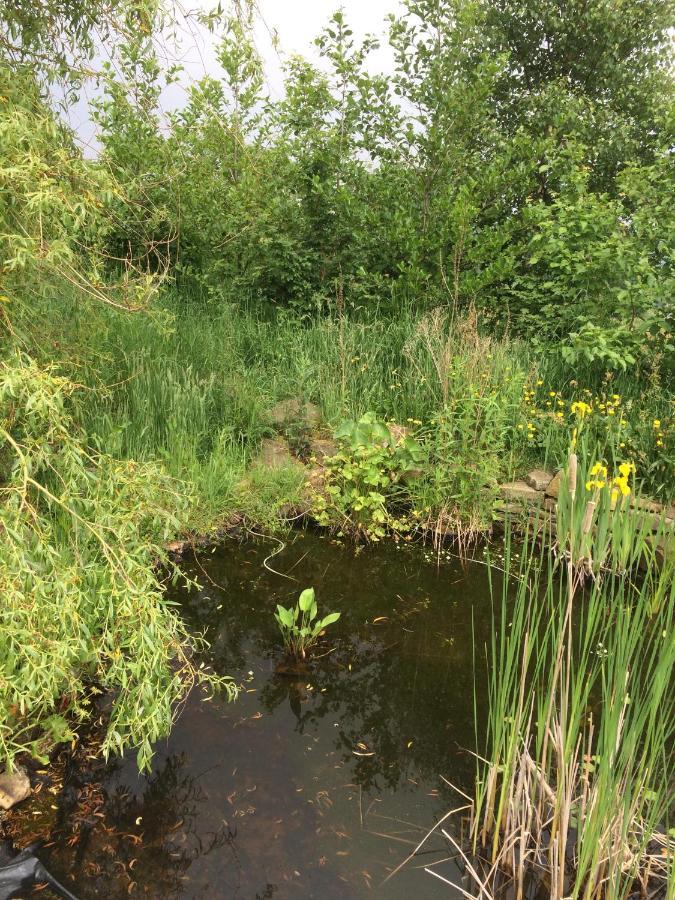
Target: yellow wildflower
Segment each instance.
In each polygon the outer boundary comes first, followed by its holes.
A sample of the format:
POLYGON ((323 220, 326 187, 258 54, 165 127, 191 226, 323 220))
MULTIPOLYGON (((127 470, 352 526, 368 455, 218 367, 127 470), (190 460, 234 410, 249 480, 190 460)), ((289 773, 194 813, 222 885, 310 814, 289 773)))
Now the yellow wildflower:
POLYGON ((601 489, 606 485, 607 473, 607 467, 601 463, 597 462, 592 467, 589 474, 592 476, 586 483, 586 490, 590 491, 594 489, 601 489))
POLYGON ((626 478, 616 477, 612 482, 612 499, 616 499, 619 491, 622 496, 628 496, 631 491, 626 478))
POLYGON ((583 419, 586 415, 592 413, 592 407, 588 404, 583 401, 577 401, 572 403, 570 409, 572 413, 576 413, 579 417, 583 419))
POLYGON ((661 426, 661 421, 658 419, 654 419, 653 424, 654 429, 659 429, 661 426))

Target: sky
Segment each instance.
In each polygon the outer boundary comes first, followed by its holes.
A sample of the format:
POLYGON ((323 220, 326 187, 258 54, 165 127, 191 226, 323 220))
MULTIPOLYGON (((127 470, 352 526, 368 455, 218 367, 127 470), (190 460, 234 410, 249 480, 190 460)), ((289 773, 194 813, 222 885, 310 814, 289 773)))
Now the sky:
MULTIPOLYGON (((386 44, 387 17, 389 13, 401 13, 401 3, 396 0, 344 0, 341 4, 335 0, 258 0, 257 5, 264 25, 258 28, 257 35, 260 49, 268 65, 273 81, 276 74, 277 61, 264 28, 276 29, 279 35, 281 49, 287 53, 297 53, 310 57, 314 56, 313 41, 336 9, 342 7, 347 21, 354 30, 355 37, 362 38, 367 34, 373 34, 386 44)), ((391 58, 386 46, 373 56, 373 64, 378 68, 386 68, 391 65, 391 58)))
MULTIPOLYGON (((314 62, 318 61, 317 49, 312 43, 336 9, 341 7, 357 41, 370 33, 381 39, 381 48, 372 55, 369 66, 374 71, 389 71, 392 67, 392 55, 386 41, 387 14, 401 12, 401 0, 332 0, 256 0, 258 16, 255 32, 256 45, 264 61, 268 91, 274 99, 283 95, 282 67, 284 58, 297 53, 314 62), (274 48, 272 36, 276 32, 279 44, 274 48)), ((184 104, 186 84, 207 74, 217 75, 219 70, 215 58, 213 36, 189 15, 179 23, 180 47, 176 48, 171 44, 164 44, 165 61, 180 62, 186 70, 180 82, 166 89, 161 98, 161 108, 166 111, 178 108, 184 104)), ((88 156, 96 152, 94 129, 88 115, 88 100, 94 92, 91 86, 83 91, 80 101, 69 111, 69 120, 88 156)), ((184 0, 184 10, 210 9, 215 4, 209 0, 184 0)), ((101 50, 101 62, 107 54, 104 46, 101 50)))

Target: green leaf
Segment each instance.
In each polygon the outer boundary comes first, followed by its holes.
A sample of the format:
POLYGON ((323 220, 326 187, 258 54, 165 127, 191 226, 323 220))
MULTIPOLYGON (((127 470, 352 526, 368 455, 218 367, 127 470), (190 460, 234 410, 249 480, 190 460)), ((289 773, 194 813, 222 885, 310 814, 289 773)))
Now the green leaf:
POLYGON ((310 610, 315 599, 315 592, 313 588, 309 588, 302 591, 300 595, 298 603, 299 607, 302 612, 307 612, 310 610))
POLYGON ((282 625, 290 629, 293 625, 294 619, 293 612, 291 609, 287 609, 280 605, 277 605, 277 616, 282 625))

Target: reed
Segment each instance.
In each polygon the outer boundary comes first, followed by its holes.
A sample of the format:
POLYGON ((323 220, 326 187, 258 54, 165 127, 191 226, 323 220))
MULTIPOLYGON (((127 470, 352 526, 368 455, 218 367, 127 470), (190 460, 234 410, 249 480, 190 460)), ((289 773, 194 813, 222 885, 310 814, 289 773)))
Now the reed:
MULTIPOLYGON (((506 581, 494 609, 493 641, 487 651, 489 687, 487 746, 479 761, 472 821, 473 869, 480 893, 495 896, 508 880, 515 886, 515 897, 520 900, 534 879, 556 900, 567 898, 622 900, 637 890, 641 896, 673 895, 675 838, 668 819, 675 715, 672 676, 675 659, 675 578, 672 555, 656 565, 640 520, 629 507, 602 501, 596 508, 583 492, 589 465, 572 453, 559 503, 561 513, 557 542, 542 543, 526 538, 515 588, 506 581), (648 567, 640 576, 638 564, 648 567)), ((507 562, 513 554, 511 540, 506 541, 507 562)))

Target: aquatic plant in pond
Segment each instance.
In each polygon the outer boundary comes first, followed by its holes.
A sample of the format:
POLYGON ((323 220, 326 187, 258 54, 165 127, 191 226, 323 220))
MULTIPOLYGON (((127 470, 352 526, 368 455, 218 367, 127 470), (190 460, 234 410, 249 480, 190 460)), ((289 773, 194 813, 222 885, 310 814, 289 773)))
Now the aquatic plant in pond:
POLYGON ((286 649, 293 657, 305 659, 308 650, 315 645, 324 629, 339 620, 341 612, 332 612, 317 621, 318 610, 315 598, 315 592, 313 588, 309 588, 302 591, 295 607, 286 608, 278 604, 275 616, 282 634, 286 649))
MULTIPOLYGON (((505 880, 514 880, 517 898, 521 898, 533 876, 557 900, 565 897, 622 900, 638 889, 643 897, 654 891, 672 892, 675 843, 668 821, 675 714, 675 698, 670 688, 675 658, 673 611, 675 600, 675 567, 671 554, 657 564, 640 523, 627 506, 629 467, 618 473, 617 503, 612 509, 612 487, 603 464, 587 465, 571 454, 558 505, 558 544, 547 548, 529 538, 521 555, 515 603, 508 603, 505 591, 495 607, 493 637, 488 649, 489 715, 487 747, 479 760, 471 830, 473 853, 487 861, 473 871, 494 894, 505 880), (646 560, 647 572, 638 577, 638 566, 646 560)), ((507 539, 507 561, 513 558, 513 548, 507 539)))

